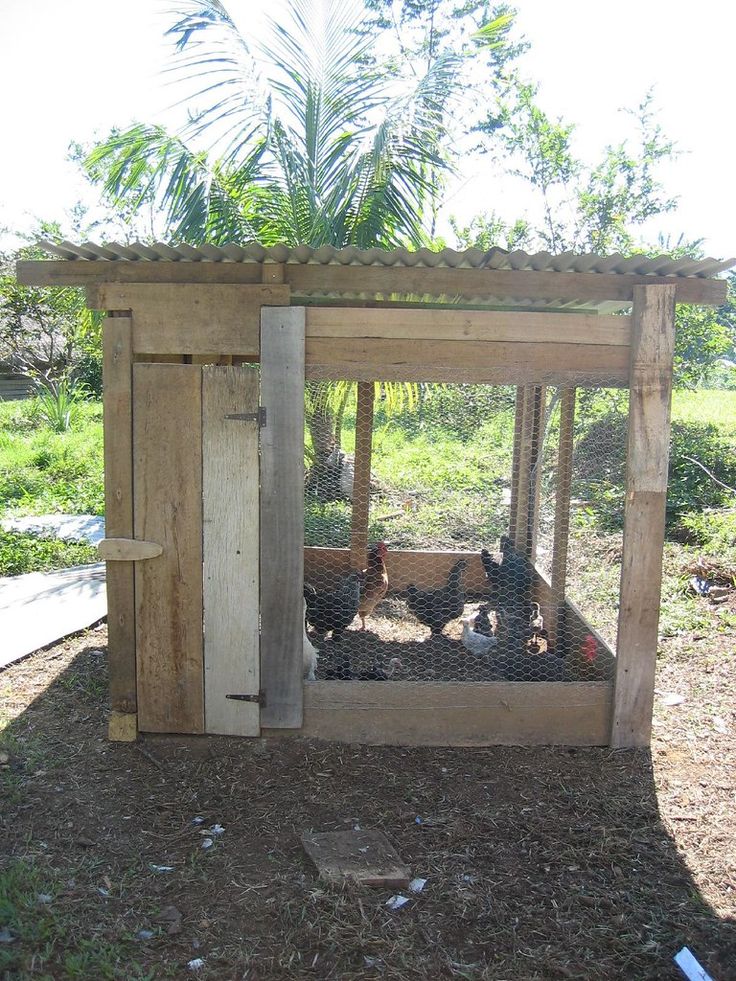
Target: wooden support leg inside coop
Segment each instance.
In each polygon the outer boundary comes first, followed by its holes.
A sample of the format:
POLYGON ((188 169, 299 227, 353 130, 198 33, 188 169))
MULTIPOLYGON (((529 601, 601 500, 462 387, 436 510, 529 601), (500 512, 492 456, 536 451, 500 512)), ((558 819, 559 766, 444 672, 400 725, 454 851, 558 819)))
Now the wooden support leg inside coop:
POLYGON ((560 418, 556 483, 555 511, 551 573, 551 583, 553 606, 549 612, 548 627, 550 643, 557 647, 564 632, 564 626, 570 519, 570 506, 573 452, 573 434, 576 398, 576 388, 567 388, 562 391, 560 399, 560 418))
POLYGON ((357 386, 357 398, 354 471, 350 548, 352 569, 365 569, 367 559, 369 512, 370 508, 370 487, 372 448, 372 437, 375 387, 373 382, 359 382, 357 386))
POLYGON ((620 601, 611 745, 615 747, 648 746, 650 742, 658 633, 669 451, 672 373, 674 340, 675 287, 668 285, 634 286, 632 326, 627 474, 620 601))
POLYGON ((510 527, 510 537, 516 549, 533 563, 536 555, 541 477, 541 456, 545 411, 545 386, 526 386, 517 398, 513 476, 510 527))

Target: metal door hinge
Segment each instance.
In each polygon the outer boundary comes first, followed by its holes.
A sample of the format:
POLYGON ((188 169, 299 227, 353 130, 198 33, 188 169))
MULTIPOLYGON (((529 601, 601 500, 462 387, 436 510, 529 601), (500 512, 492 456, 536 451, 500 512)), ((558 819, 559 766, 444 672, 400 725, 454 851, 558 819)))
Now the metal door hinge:
POLYGON ((227 420, 246 421, 257 421, 259 428, 265 428, 267 424, 267 411, 265 407, 259 407, 258 412, 242 413, 238 413, 226 414, 224 418, 227 420))
POLYGON ((265 691, 261 691, 253 694, 226 694, 225 698, 232 700, 242 701, 256 703, 261 707, 266 707, 266 695, 265 691))

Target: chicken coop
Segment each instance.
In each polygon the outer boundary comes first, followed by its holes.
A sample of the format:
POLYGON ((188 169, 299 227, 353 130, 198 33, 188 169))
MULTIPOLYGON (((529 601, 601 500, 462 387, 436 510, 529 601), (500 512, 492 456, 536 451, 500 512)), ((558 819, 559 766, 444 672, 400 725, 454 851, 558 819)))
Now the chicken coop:
POLYGON ((107 564, 111 738, 135 738, 136 733, 291 734, 352 742, 425 745, 545 744, 643 746, 650 741, 664 536, 676 303, 720 305, 727 285, 715 276, 730 264, 707 260, 511 252, 381 250, 43 243, 52 258, 18 264, 19 281, 33 286, 86 286, 89 307, 103 312, 106 538, 99 548, 107 564))

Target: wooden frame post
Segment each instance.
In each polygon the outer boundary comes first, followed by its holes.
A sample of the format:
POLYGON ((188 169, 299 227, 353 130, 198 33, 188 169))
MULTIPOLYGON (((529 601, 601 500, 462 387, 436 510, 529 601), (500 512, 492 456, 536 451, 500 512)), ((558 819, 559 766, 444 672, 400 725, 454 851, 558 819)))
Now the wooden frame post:
POLYGON ((526 389, 522 386, 517 386, 516 393, 512 466, 509 511, 509 526, 508 535, 512 542, 516 543, 518 514, 519 483, 520 477, 521 455, 522 435, 526 389))
MULTIPOLYGON (((106 537, 111 538, 133 539, 132 359, 132 322, 130 317, 112 314, 103 323, 103 392, 106 537)), ((109 738, 126 741, 135 738, 137 727, 134 566, 132 562, 108 562, 106 573, 108 613, 108 655, 111 716, 109 726, 109 738)))
POLYGON ((576 388, 567 388, 562 391, 560 398, 560 415, 553 543, 551 570, 551 587, 555 604, 548 627, 551 643, 557 644, 561 629, 564 629, 564 616, 566 588, 570 519, 570 506, 572 475, 574 421, 576 402, 576 388))
POLYGON ((304 444, 304 391, 305 311, 303 307, 264 307, 261 311, 261 405, 266 411, 265 426, 261 431, 260 568, 261 618, 261 685, 265 701, 261 711, 261 726, 273 728, 301 728, 303 715, 303 650, 304 444))
POLYGON ((634 286, 632 326, 630 397, 623 550, 611 745, 615 747, 648 746, 650 742, 658 633, 670 433, 672 370, 674 347, 675 287, 668 285, 634 286))
POLYGON ((352 500, 351 535, 351 568, 356 569, 364 569, 367 561, 369 512, 370 508, 370 487, 375 386, 373 382, 357 382, 357 391, 353 493, 352 500))
POLYGON ((518 429, 518 463, 515 468, 516 484, 516 495, 512 485, 512 498, 513 508, 511 525, 514 533, 510 536, 517 550, 531 561, 535 560, 541 477, 541 456, 545 411, 545 386, 528 386, 523 389, 521 425, 518 424, 518 410, 519 404, 517 399, 517 426, 515 430, 515 442, 518 429))

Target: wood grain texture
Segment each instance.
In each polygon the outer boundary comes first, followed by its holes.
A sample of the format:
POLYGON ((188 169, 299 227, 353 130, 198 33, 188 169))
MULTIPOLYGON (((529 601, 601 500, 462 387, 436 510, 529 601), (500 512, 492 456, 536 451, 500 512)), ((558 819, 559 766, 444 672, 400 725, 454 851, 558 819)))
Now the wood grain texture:
POLYGON ((266 703, 261 712, 261 725, 282 728, 300 728, 302 721, 303 558, 304 520, 304 310, 300 308, 264 308, 262 312, 261 345, 261 403, 267 410, 267 424, 261 435, 261 686, 265 692, 266 703))
POLYGON ((310 339, 318 337, 346 338, 355 337, 392 339, 485 341, 527 343, 579 343, 587 345, 628 346, 630 342, 630 318, 625 316, 603 316, 587 314, 532 313, 524 311, 486 311, 394 309, 372 308, 347 309, 322 307, 313 307, 306 310, 306 332, 308 350, 310 339))
POLYGON ((589 344, 492 342, 469 340, 424 340, 358 337, 310 337, 306 343, 306 364, 308 378, 316 368, 334 378, 337 365, 341 377, 359 380, 424 380, 429 381, 462 380, 515 383, 527 379, 537 382, 573 375, 584 375, 590 379, 609 379, 613 382, 627 382, 629 369, 629 347, 589 344))
MULTIPOLYGON (((524 270, 462 269, 412 267, 346 266, 288 263, 285 275, 293 293, 322 290, 390 294, 446 295, 453 298, 503 297, 516 300, 584 301, 594 303, 632 300, 635 285, 675 285, 677 303, 722 304, 726 297, 727 281, 694 277, 668 277, 591 273, 570 273, 524 270)), ((213 262, 166 262, 83 260, 20 261, 17 265, 18 280, 23 284, 38 286, 83 285, 101 283, 257 283, 261 281, 262 267, 260 263, 213 262)))
POLYGON ((367 559, 369 512, 374 405, 375 391, 374 384, 370 382, 359 382, 357 388, 353 499, 352 503, 350 548, 352 569, 362 569, 366 567, 367 559))
POLYGON ((134 368, 134 465, 135 537, 158 542, 164 547, 162 556, 135 565, 137 676, 138 686, 138 723, 141 731, 184 733, 195 733, 204 731, 202 625, 202 505, 201 368, 192 365, 136 364, 134 368))
POLYGON ((302 835, 301 840, 322 881, 344 886, 346 882, 357 883, 368 887, 401 889, 407 887, 411 877, 409 867, 402 861, 394 848, 382 832, 358 829, 316 834, 311 833, 302 835))
POLYGON ((555 599, 546 622, 551 642, 555 644, 558 638, 558 624, 564 615, 562 606, 566 593, 570 520, 570 505, 573 463, 574 422, 576 402, 576 391, 573 387, 562 390, 560 398, 560 415, 556 478, 554 524, 551 569, 551 586, 555 599))
POLYGON ((394 681, 386 682, 315 682, 304 687, 304 724, 300 735, 353 743, 396 745, 478 746, 489 745, 606 745, 609 739, 611 707, 611 685, 607 683, 423 683, 394 681))
POLYGON ((517 540, 517 531, 519 484, 525 396, 525 388, 518 385, 516 389, 513 445, 509 510, 509 522, 508 535, 513 543, 517 540))
MULTIPOLYGON (((103 326, 103 400, 106 533, 111 537, 133 538, 132 371, 132 324, 129 318, 115 317, 105 319, 103 326)), ((133 564, 108 564, 106 577, 108 614, 108 655, 110 702, 113 712, 136 713, 135 597, 133 564)))
POLYGON ((228 414, 257 412, 259 401, 259 374, 254 368, 208 366, 203 369, 202 402, 204 612, 205 732, 217 734, 255 736, 260 732, 259 704, 225 698, 229 694, 258 694, 260 688, 259 637, 259 422, 227 419, 228 414))
POLYGON ((169 351, 190 355, 203 355, 211 352, 218 355, 249 355, 259 353, 260 306, 289 304, 289 288, 283 285, 215 285, 186 284, 108 284, 99 288, 100 301, 106 309, 129 309, 133 311, 133 349, 136 354, 154 354, 169 351))
POLYGON ((616 747, 648 746, 650 741, 660 604, 670 429, 670 414, 674 336, 675 290, 671 287, 640 287, 635 290, 632 330, 632 360, 623 547, 613 722, 611 744, 616 747))
POLYGON ((137 717, 135 713, 122 712, 114 710, 110 713, 108 725, 108 740, 115 742, 132 742, 137 740, 137 717))

